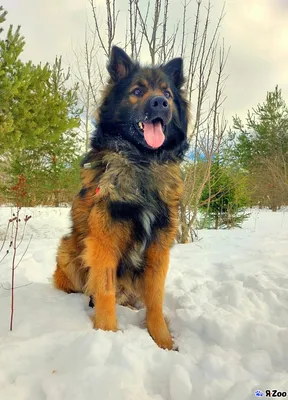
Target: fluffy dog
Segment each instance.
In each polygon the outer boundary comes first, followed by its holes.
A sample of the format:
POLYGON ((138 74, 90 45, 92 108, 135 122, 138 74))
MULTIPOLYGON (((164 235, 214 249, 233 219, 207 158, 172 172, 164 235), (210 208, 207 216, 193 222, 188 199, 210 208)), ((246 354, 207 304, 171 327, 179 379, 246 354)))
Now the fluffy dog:
POLYGON ((172 350, 173 342, 163 315, 164 286, 169 263, 169 253, 177 232, 179 202, 183 189, 182 177, 179 165, 188 147, 187 140, 188 106, 182 87, 184 83, 182 58, 176 58, 165 64, 157 67, 143 67, 132 61, 124 51, 117 47, 113 47, 108 65, 109 79, 98 111, 97 126, 91 141, 91 149, 82 162, 82 189, 75 198, 72 207, 72 230, 70 234, 62 238, 57 255, 57 266, 54 276, 55 287, 68 293, 81 292, 93 297, 95 304, 94 328, 117 331, 116 304, 133 305, 138 298, 145 304, 147 310, 146 317, 148 331, 159 347, 172 350))

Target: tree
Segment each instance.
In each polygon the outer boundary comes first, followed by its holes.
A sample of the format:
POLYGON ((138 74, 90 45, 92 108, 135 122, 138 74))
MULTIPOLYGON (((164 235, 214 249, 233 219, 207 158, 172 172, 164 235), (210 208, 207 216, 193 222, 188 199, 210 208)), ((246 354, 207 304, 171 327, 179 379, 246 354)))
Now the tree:
MULTIPOLYGON (((19 56, 23 49, 25 43, 23 38, 20 34, 20 27, 18 27, 14 33, 11 25, 5 39, 0 39, 0 154, 13 143, 12 136, 14 119, 10 106, 24 84, 24 79, 19 73, 19 69, 22 65, 19 59, 19 56)), ((0 23, 4 23, 7 12, 3 12, 3 8, 1 7, 0 12, 2 12, 0 19, 0 23)), ((2 34, 3 30, 1 27, 0 33, 2 34)))
POLYGON ((90 135, 93 129, 92 120, 93 113, 98 105, 100 88, 104 85, 103 72, 97 56, 97 52, 99 51, 99 46, 96 35, 92 32, 88 22, 85 29, 85 39, 84 48, 79 48, 74 50, 74 55, 76 68, 72 69, 72 73, 78 84, 78 100, 83 110, 81 121, 80 129, 85 138, 85 151, 88 151, 90 144, 90 135))
MULTIPOLYGON (((0 24, 4 23, 6 19, 7 11, 4 10, 3 6, 0 6, 0 24)), ((0 33, 2 33, 3 29, 4 28, 0 27, 0 33)))
POLYGON ((246 121, 246 128, 238 116, 233 118, 233 127, 236 134, 237 142, 235 148, 235 152, 242 166, 247 169, 252 165, 258 162, 260 158, 273 156, 276 154, 287 154, 288 148, 288 108, 284 99, 281 91, 277 85, 274 92, 267 92, 266 99, 263 104, 258 104, 256 108, 249 111, 246 121))
POLYGON ((205 216, 202 223, 204 228, 213 226, 215 229, 226 228, 240 227, 242 223, 249 215, 245 213, 245 210, 249 204, 249 197, 247 189, 247 178, 245 174, 232 166, 225 165, 222 160, 214 160, 211 169, 211 173, 209 181, 206 184, 202 193, 200 205, 200 209, 204 212, 205 216))
POLYGON ((0 166, 4 174, 6 190, 17 181, 19 175, 23 175, 30 191, 27 201, 37 202, 42 190, 42 197, 47 199, 48 189, 54 191, 55 205, 59 203, 57 194, 65 185, 67 172, 71 170, 75 160, 79 155, 79 146, 76 129, 79 125, 79 116, 81 111, 77 106, 77 85, 68 88, 67 83, 70 77, 70 72, 64 73, 61 58, 56 58, 54 65, 35 65, 30 61, 26 63, 22 62, 20 58, 25 43, 19 27, 14 31, 10 25, 5 39, 0 39, 0 91, 1 95, 0 112, 0 151, 2 162, 0 166))
POLYGON ((267 205, 275 211, 283 204, 287 204, 288 196, 288 108, 286 103, 282 96, 281 91, 277 85, 273 92, 267 92, 266 98, 264 104, 259 104, 248 113, 246 120, 246 125, 237 117, 234 118, 233 130, 230 134, 230 139, 234 145, 233 154, 235 158, 240 164, 250 175, 250 181, 253 188, 253 196, 255 204, 267 205))
POLYGON ((24 175, 30 188, 27 200, 30 204, 42 203, 46 201, 57 206, 61 204, 61 195, 66 192, 68 186, 70 183, 70 190, 76 190, 78 180, 71 168, 75 169, 79 175, 79 166, 76 166, 75 161, 79 159, 80 145, 78 138, 78 133, 74 128, 78 126, 79 122, 78 116, 80 111, 77 107, 77 103, 76 88, 71 89, 67 89, 65 85, 69 78, 69 73, 65 74, 62 68, 61 58, 56 60, 49 72, 46 81, 42 79, 41 85, 46 88, 47 92, 42 101, 47 104, 41 110, 43 114, 39 118, 43 125, 39 127, 42 129, 43 135, 34 140, 25 141, 25 144, 10 155, 10 175, 14 181, 20 173, 24 175), (72 183, 69 175, 73 176, 77 180, 72 183))

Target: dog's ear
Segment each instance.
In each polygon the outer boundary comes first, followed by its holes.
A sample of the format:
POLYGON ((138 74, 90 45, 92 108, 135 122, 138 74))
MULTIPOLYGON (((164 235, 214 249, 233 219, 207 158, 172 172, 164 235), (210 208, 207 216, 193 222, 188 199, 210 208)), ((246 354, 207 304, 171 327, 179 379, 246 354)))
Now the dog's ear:
POLYGON ((173 81, 175 85, 178 89, 181 88, 185 81, 183 71, 183 59, 181 58, 174 58, 166 64, 162 66, 162 69, 167 76, 173 81))
POLYGON ((113 46, 111 50, 110 59, 108 64, 107 69, 111 77, 114 82, 118 82, 119 80, 124 78, 128 76, 132 70, 134 65, 133 62, 127 54, 120 48, 116 46, 113 46))

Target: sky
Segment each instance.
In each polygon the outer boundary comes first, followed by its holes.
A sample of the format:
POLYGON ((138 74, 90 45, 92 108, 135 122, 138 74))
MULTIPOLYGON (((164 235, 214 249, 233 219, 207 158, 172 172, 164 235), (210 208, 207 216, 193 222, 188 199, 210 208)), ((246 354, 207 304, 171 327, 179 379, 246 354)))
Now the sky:
MULTIPOLYGON (((221 34, 225 39, 226 47, 231 46, 226 68, 227 78, 225 86, 225 93, 227 97, 225 104, 225 113, 230 123, 233 114, 244 118, 248 110, 265 100, 265 92, 273 90, 277 83, 282 90, 284 97, 288 102, 288 0, 227 0, 225 10, 226 14, 222 25, 221 34)), ((9 24, 20 25, 26 40, 24 57, 35 62, 53 62, 56 55, 62 55, 64 63, 73 65, 73 49, 83 46, 86 20, 92 21, 91 10, 88 0, 2 0, 2 5, 9 13, 7 19, 9 24)), ((120 10, 120 20, 119 29, 125 30, 125 12, 127 8, 127 0, 118 0, 117 4, 120 10)), ((171 7, 170 16, 175 21, 181 17, 180 0, 170 0, 171 7)), ((222 0, 212 0, 213 5, 212 24, 215 22, 223 4, 222 0)), ((196 1, 192 0, 189 7, 189 16, 188 29, 192 32, 196 1)), ((105 0, 95 0, 100 16, 104 8, 105 0)), ((144 51, 142 60, 146 62, 146 56, 144 51)), ((140 0, 142 5, 149 0, 140 0)))

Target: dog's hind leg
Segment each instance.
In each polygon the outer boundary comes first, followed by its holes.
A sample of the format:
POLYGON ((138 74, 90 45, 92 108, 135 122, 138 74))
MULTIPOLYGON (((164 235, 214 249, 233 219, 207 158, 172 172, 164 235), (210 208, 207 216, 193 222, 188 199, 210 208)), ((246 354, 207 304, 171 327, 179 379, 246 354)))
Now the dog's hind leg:
POLYGON ((57 265, 56 270, 54 273, 53 278, 54 285, 57 289, 62 290, 68 293, 75 293, 76 291, 72 283, 67 276, 63 271, 59 265, 57 265))
POLYGON ((75 260, 76 254, 72 236, 66 236, 62 238, 59 246, 57 254, 57 266, 55 271, 53 277, 54 286, 58 289, 62 290, 68 293, 72 293, 82 291, 79 283, 79 279, 78 275, 80 274, 75 267, 75 260))

